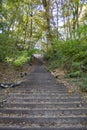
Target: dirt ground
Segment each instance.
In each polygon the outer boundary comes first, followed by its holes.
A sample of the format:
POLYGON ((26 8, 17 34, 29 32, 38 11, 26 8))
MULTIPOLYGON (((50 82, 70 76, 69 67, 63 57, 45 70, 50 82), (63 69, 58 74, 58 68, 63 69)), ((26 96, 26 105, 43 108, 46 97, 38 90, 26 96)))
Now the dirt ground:
POLYGON ((63 83, 66 88, 67 86, 68 93, 72 93, 78 91, 80 92, 79 87, 79 85, 77 81, 75 80, 77 79, 71 78, 66 78, 64 70, 62 70, 58 68, 56 69, 55 69, 51 72, 53 76, 54 74, 54 76, 57 80, 58 82, 63 83), (77 82, 74 82, 75 81, 77 82))
POLYGON ((55 68, 52 72, 51 70, 51 74, 55 77, 58 82, 64 84, 64 85, 67 89, 67 92, 70 93, 79 93, 83 96, 86 101, 87 101, 87 92, 81 92, 80 90, 80 86, 79 88, 80 81, 77 80, 79 79, 73 78, 66 78, 64 70, 62 70, 58 68, 56 70, 55 68))
MULTIPOLYGON (((0 85, 2 83, 6 83, 6 84, 10 83, 14 83, 21 82, 25 81, 28 73, 32 70, 33 66, 33 64, 29 63, 24 64, 22 67, 16 67, 10 64, 5 63, 1 62, 0 63, 0 85)), ((9 94, 13 89, 9 88, 4 89, 0 87, 0 104, 5 101, 7 97, 9 94)))
POLYGON ((10 64, 4 63, 1 62, 0 65, 0 83, 11 83, 20 81, 25 79, 27 75, 28 72, 32 69, 32 65, 28 64, 30 63, 25 64, 21 67, 16 67, 10 64))

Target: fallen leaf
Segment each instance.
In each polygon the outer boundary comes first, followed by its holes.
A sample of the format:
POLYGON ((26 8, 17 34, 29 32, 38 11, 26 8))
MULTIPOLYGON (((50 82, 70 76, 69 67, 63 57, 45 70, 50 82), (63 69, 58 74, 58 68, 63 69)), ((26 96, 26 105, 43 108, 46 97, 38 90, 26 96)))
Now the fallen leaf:
POLYGON ((68 93, 73 93, 73 89, 68 89, 68 93))

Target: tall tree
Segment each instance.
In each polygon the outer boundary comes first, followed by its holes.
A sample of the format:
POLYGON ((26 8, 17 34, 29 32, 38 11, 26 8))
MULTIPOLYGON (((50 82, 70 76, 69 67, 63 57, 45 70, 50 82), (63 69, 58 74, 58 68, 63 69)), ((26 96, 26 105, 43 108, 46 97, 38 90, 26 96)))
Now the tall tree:
POLYGON ((50 12, 51 0, 42 0, 43 5, 45 12, 45 16, 47 29, 47 50, 50 43, 51 46, 51 30, 50 21, 51 13, 50 12))

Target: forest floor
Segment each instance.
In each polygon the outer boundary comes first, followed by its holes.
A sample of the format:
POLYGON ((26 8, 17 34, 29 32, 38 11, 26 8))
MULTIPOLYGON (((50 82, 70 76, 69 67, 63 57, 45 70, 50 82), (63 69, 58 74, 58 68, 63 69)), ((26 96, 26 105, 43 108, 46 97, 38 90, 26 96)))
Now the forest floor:
POLYGON ((66 75, 65 71, 59 68, 52 70, 51 73, 56 79, 58 82, 64 84, 64 85, 67 89, 67 92, 70 93, 75 93, 76 92, 82 94, 85 99, 87 100, 87 92, 82 92, 80 89, 80 84, 82 83, 80 79, 78 78, 67 78, 66 75))
POLYGON ((52 71, 51 72, 52 75, 56 78, 58 82, 65 84, 63 85, 67 87, 69 93, 73 93, 75 91, 80 91, 79 88, 79 84, 77 82, 73 82, 75 81, 75 78, 66 78, 66 74, 65 74, 64 70, 58 68, 56 69, 55 69, 52 71), (77 86, 77 87, 76 88, 76 86, 77 86))
POLYGON ((16 67, 10 64, 6 63, 0 62, 0 83, 11 83, 20 81, 26 79, 27 73, 29 73, 29 72, 32 68, 33 66, 28 63, 23 65, 24 66, 18 67, 16 67))
MULTIPOLYGON (((33 66, 32 64, 28 63, 25 64, 21 67, 16 67, 10 64, 2 62, 0 62, 0 85, 2 83, 6 84, 13 83, 22 82, 26 80, 27 76, 28 73, 32 70, 33 66)), ((6 100, 7 95, 12 91, 10 88, 4 89, 0 88, 0 102, 2 102, 5 98, 6 100)))

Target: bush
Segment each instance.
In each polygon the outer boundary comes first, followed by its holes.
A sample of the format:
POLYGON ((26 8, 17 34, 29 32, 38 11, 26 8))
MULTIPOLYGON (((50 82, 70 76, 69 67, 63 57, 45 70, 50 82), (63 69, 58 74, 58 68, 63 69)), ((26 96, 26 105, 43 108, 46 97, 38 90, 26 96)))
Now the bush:
POLYGON ((30 60, 30 56, 29 58, 28 53, 27 51, 23 51, 22 54, 17 57, 18 58, 14 60, 13 63, 15 66, 19 66, 24 65, 22 64, 30 60))
POLYGON ((74 78, 81 77, 81 72, 79 71, 74 71, 76 72, 72 72, 67 74, 69 76, 67 77, 74 78))
POLYGON ((80 86, 80 90, 83 92, 87 92, 87 82, 85 83, 84 83, 80 86))
POLYGON ((48 68, 51 70, 59 67, 59 61, 58 60, 54 60, 54 61, 48 63, 48 68))
MULTIPOLYGON (((72 39, 74 40, 68 40, 64 41, 54 40, 53 46, 48 49, 48 52, 46 52, 45 56, 47 59, 48 64, 49 68, 49 69, 53 69, 59 67, 61 67, 67 71, 67 74, 68 78, 77 78, 81 79, 82 85, 80 87, 81 91, 86 91, 87 93, 87 80, 82 80, 82 78, 83 74, 86 73, 87 75, 87 45, 86 40, 78 39, 79 40, 72 39)), ((83 79, 85 79, 85 77, 83 77, 83 79)))

